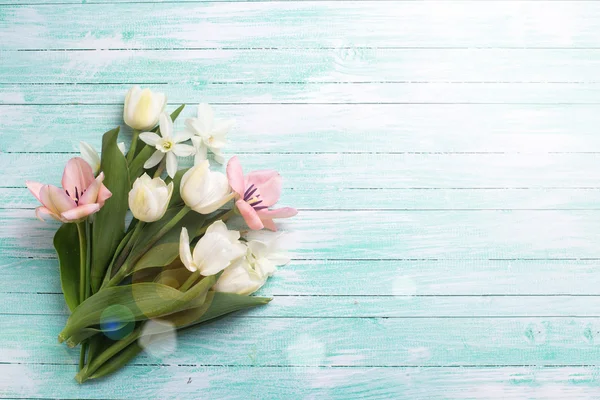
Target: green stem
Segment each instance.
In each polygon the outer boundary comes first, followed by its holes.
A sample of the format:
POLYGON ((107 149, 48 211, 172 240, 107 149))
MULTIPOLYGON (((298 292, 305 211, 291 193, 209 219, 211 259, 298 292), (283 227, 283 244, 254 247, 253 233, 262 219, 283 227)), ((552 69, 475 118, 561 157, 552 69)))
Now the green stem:
POLYGON ((165 168, 166 164, 166 155, 160 162, 158 167, 153 176, 153 178, 160 177, 162 174, 165 168))
POLYGON ((192 273, 179 289, 182 293, 188 290, 192 285, 200 276, 200 271, 197 270, 192 273))
MULTIPOLYGON (((80 304, 84 302, 90 291, 89 287, 90 251, 90 241, 87 240, 89 232, 89 227, 87 221, 77 222, 77 227, 79 240, 80 258, 80 277, 79 294, 80 304)), ((85 356, 87 348, 86 346, 82 345, 79 361, 79 370, 81 371, 85 363, 85 356)))
POLYGON ((127 155, 126 159, 128 164, 131 164, 135 156, 135 154, 137 146, 138 139, 140 131, 136 129, 134 129, 130 148, 127 154, 127 155))
POLYGON ((85 232, 85 222, 76 223, 77 227, 79 240, 80 262, 80 275, 79 296, 80 304, 85 300, 86 287, 86 271, 87 273, 86 264, 87 258, 86 254, 87 252, 87 248, 85 232))
POLYGON ((81 383, 86 380, 99 368, 112 357, 114 356, 124 349, 140 337, 141 333, 141 327, 138 327, 126 337, 118 341, 101 353, 95 359, 76 375, 76 380, 81 383))
POLYGON ((122 251, 123 249, 129 241, 133 233, 133 231, 129 231, 123 238, 119 244, 113 256, 108 268, 103 282, 100 288, 104 287, 110 278, 112 274, 112 270, 116 260, 122 251))
MULTIPOLYGON (((109 267, 110 274, 114 268, 118 269, 117 273, 113 279, 118 276, 123 269, 122 267, 139 237, 145 224, 144 222, 138 221, 133 231, 126 235, 127 240, 119 254, 111 263, 109 267)), ((102 288, 108 286, 108 287, 113 286, 112 281, 109 274, 107 274, 103 283, 102 288)), ((117 283, 123 279, 120 278, 117 283)))
POLYGON ((187 206, 184 206, 168 223, 163 226, 155 236, 151 238, 145 246, 139 251, 137 256, 125 262, 114 277, 106 284, 106 287, 111 287, 116 285, 122 281, 129 273, 130 268, 136 264, 143 255, 151 249, 153 245, 177 224, 191 209, 187 206))

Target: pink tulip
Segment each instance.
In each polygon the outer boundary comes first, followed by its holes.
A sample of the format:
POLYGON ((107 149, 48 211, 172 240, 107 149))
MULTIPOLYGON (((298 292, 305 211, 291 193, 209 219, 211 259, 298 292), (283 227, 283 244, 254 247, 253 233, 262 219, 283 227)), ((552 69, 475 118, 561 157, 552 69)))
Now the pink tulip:
POLYGON ((244 177, 241 165, 237 157, 234 157, 229 160, 227 167, 227 176, 231 187, 238 196, 236 203, 238 209, 249 227, 254 230, 259 230, 265 227, 273 231, 278 230, 272 219, 293 217, 297 214, 297 210, 293 208, 287 207, 271 210, 267 209, 275 204, 279 200, 281 193, 281 176, 275 170, 267 170, 255 171, 250 173, 244 177))
POLYGON ((37 182, 27 181, 26 185, 31 192, 42 204, 36 211, 36 216, 43 221, 42 215, 48 215, 53 218, 64 223, 77 222, 92 214, 96 213, 103 206, 106 199, 110 198, 113 194, 103 185, 104 175, 102 171, 95 179, 92 169, 88 163, 81 158, 75 157, 68 161, 62 177, 62 189, 52 185, 44 185, 37 182))

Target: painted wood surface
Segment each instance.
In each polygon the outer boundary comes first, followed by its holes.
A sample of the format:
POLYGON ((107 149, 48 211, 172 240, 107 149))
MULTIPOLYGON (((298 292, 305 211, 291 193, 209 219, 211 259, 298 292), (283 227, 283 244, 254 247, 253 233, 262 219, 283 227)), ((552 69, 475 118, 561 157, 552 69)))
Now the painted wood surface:
POLYGON ((600 176, 599 49, 600 2, 591 1, 393 1, 0 0, 0 325, 0 398, 137 398, 310 399, 397 398, 401 399, 528 398, 584 399, 600 397, 600 284, 600 176), (101 134, 121 122, 123 94, 135 82, 169 94, 170 109, 188 103, 182 117, 192 116, 199 101, 215 104, 217 115, 237 119, 226 155, 239 154, 247 168, 276 167, 284 177, 283 203, 300 208, 300 216, 282 224, 293 258, 258 294, 275 297, 270 305, 182 333, 175 353, 161 358, 144 353, 117 376, 79 387, 73 379, 78 355, 57 343, 56 337, 66 318, 51 240, 56 224, 34 220, 35 201, 23 186, 26 179, 58 183, 64 162, 75 154, 78 139, 99 147, 101 134))

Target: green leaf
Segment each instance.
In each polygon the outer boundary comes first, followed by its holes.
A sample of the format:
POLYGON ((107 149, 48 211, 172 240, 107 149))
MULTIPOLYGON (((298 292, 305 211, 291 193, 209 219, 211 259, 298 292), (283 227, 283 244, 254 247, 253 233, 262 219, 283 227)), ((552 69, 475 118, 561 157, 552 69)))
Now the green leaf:
POLYGON ((95 379, 103 377, 112 373, 118 370, 124 366, 132 359, 140 353, 143 349, 136 341, 128 346, 122 351, 115 356, 111 358, 95 371, 88 379, 95 379))
MULTIPOLYGON (((135 265, 131 273, 133 273, 148 268, 157 267, 161 267, 171 264, 179 255, 179 240, 182 227, 186 227, 191 240, 203 234, 206 227, 218 219, 228 211, 226 210, 220 210, 208 215, 203 215, 193 212, 188 213, 185 217, 160 239, 156 242, 154 246, 143 255, 135 265)), ((147 232, 143 232, 145 242, 156 232, 164 225, 164 223, 160 226, 156 227, 152 227, 152 231, 147 232)), ((140 237, 139 245, 135 247, 139 250, 143 248, 142 235, 140 237)), ((169 214, 179 210, 175 209, 169 214)), ((157 222, 162 222, 164 218, 157 222)), ((133 253, 137 250, 134 248, 133 253)))
MULTIPOLYGON (((141 176, 144 170, 143 166, 147 159, 153 154, 156 149, 154 146, 147 146, 149 145, 139 146, 139 144, 145 143, 140 140, 138 144, 138 149, 135 156, 133 160, 129 166, 129 171, 130 181, 133 182, 137 177, 141 176)), ((174 123, 184 108, 186 104, 183 104, 171 113, 171 118, 174 123)), ((152 132, 159 133, 160 129, 157 126, 152 132)), ((155 171, 152 169, 148 171, 155 171)))
POLYGON ((215 292, 210 306, 206 313, 205 313, 196 321, 193 323, 201 323, 220 317, 229 313, 256 306, 268 304, 272 299, 270 298, 249 296, 230 293, 215 292))
POLYGON ((105 175, 104 185, 111 191, 112 195, 105 203, 103 207, 95 216, 92 237, 92 257, 90 281, 93 293, 97 292, 101 285, 109 263, 113 255, 125 233, 125 218, 128 207, 127 197, 130 187, 129 174, 125 157, 117 146, 119 127, 104 134, 102 143, 101 168, 105 175))
POLYGON ((60 277, 62 289, 66 303, 72 312, 79 304, 80 263, 79 242, 77 227, 73 222, 69 224, 63 224, 57 231, 54 237, 54 246, 58 257, 59 263, 60 277))
POLYGON ((69 339, 70 343, 77 343, 78 336, 84 329, 98 325, 103 321, 137 321, 160 317, 187 309, 200 306, 204 303, 208 290, 213 286, 217 279, 217 275, 206 277, 183 293, 176 289, 165 285, 154 283, 138 283, 122 286, 106 288, 93 295, 78 306, 70 316, 64 329, 59 335, 59 342, 69 339))

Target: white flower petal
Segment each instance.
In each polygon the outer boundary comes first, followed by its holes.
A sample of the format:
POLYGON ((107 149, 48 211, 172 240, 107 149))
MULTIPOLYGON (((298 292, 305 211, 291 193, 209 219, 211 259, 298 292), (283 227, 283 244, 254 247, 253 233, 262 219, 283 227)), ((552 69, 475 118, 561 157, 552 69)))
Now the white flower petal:
POLYGON ((189 130, 185 129, 185 130, 177 132, 174 136, 173 138, 173 142, 178 143, 184 142, 190 139, 195 136, 195 134, 189 130))
POLYGON ((193 146, 179 143, 177 143, 173 146, 172 151, 176 156, 183 157, 188 157, 195 154, 196 150, 193 146))
POLYGON ((201 103, 198 107, 198 119, 201 123, 206 131, 212 131, 212 129, 214 118, 214 112, 212 108, 209 104, 205 103, 201 103))
POLYGON ((161 135, 164 138, 169 138, 172 136, 173 132, 173 123, 169 114, 168 114, 164 112, 160 114, 159 119, 159 124, 161 135))
POLYGON ((197 270, 197 266, 194 264, 190 247, 189 236, 186 228, 183 227, 180 235, 180 239, 179 252, 180 258, 183 264, 189 271, 194 272, 197 270))
POLYGON ((119 142, 118 141, 117 146, 121 152, 121 153, 125 155, 126 151, 125 143, 123 142, 119 142))
POLYGON ((163 158, 165 154, 159 150, 156 150, 148 160, 144 163, 144 167, 145 169, 149 169, 157 165, 163 158))
POLYGON ((151 146, 156 146, 159 141, 161 140, 160 136, 153 132, 140 132, 139 137, 142 141, 151 146))
POLYGON ((84 141, 80 141, 79 146, 80 152, 82 157, 91 167, 95 175, 97 174, 100 168, 101 161, 100 157, 94 147, 84 141))
POLYGON ((177 159, 176 155, 172 152, 168 152, 166 155, 166 166, 167 174, 172 178, 174 178, 177 171, 178 165, 177 159))

